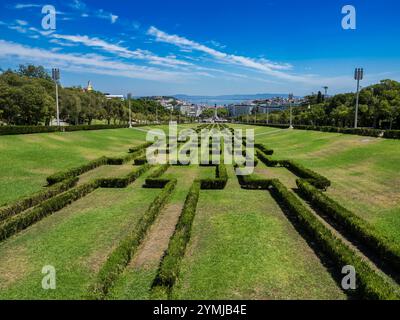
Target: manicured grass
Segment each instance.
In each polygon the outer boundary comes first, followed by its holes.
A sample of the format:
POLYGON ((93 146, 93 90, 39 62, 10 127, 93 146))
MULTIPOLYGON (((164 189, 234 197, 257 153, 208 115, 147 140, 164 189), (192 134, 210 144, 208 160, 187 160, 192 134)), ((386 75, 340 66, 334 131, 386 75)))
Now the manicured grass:
MULTIPOLYGON (((140 264, 137 260, 139 255, 141 255, 141 249, 138 250, 138 254, 134 257, 126 270, 121 276, 111 293, 108 299, 140 299, 142 300, 150 298, 151 286, 158 270, 160 256, 156 259, 152 259, 152 256, 146 257, 140 256, 140 264)), ((173 167, 175 166, 169 168, 162 178, 169 178, 178 177, 178 183, 170 201, 169 206, 176 211, 177 216, 179 216, 182 205, 185 200, 186 195, 194 179, 198 178, 211 173, 214 174, 215 168, 193 166, 183 167, 173 167)), ((168 245, 168 239, 164 244, 166 249, 168 245)), ((162 215, 158 218, 162 220, 162 215)), ((151 241, 151 239, 147 239, 147 241, 151 241)))
POLYGON ((0 299, 81 299, 85 294, 88 286, 91 282, 107 256, 129 230, 134 227, 139 218, 159 191, 141 188, 143 177, 125 189, 100 189, 36 224, 19 234, 0 244, 0 299), (41 271, 44 265, 51 265, 56 268, 57 284, 57 290, 42 290, 41 285, 41 280, 44 276, 41 271))
POLYGON ((345 295, 338 287, 329 273, 307 244, 295 230, 267 191, 247 191, 241 190, 230 166, 228 171, 231 178, 226 189, 221 191, 202 191, 193 227, 193 232, 187 254, 183 261, 181 274, 172 296, 177 299, 344 299, 345 295))
MULTIPOLYGON (((264 127, 257 127, 256 132, 256 142, 264 144, 275 151, 273 158, 278 159, 294 159, 313 170, 324 175, 332 181, 332 185, 327 191, 330 196, 352 211, 373 224, 389 236, 400 242, 400 141, 387 139, 341 134, 299 130, 286 130, 264 127)), ((239 126, 243 128, 255 128, 251 126, 239 126)))
MULTIPOLYGON (((268 191, 241 190, 231 165, 227 167, 230 180, 224 190, 201 190, 191 238, 181 265, 181 271, 171 295, 176 299, 346 299, 345 295, 322 262, 288 220, 268 191)), ((30 298, 41 299, 82 298, 109 254, 134 226, 161 189, 142 189, 145 175, 125 189, 99 189, 0 244, 0 299, 17 299, 30 298), (57 274, 57 289, 46 291, 41 288, 42 270, 43 265, 55 265, 57 274)), ((400 241, 400 141, 329 133, 234 125, 238 128, 254 128, 257 142, 275 150, 274 159, 293 159, 328 178, 333 182, 327 194, 361 217, 369 221, 387 235, 400 241)), ((131 130, 122 129, 64 133, 53 133, 0 137, 0 205, 41 189, 49 174, 76 166, 103 155, 114 156, 126 154, 129 147, 143 143, 149 126, 131 130)), ((178 178, 178 184, 168 204, 155 223, 144 242, 110 293, 108 299, 148 299, 164 248, 168 246, 169 236, 160 241, 156 236, 157 227, 170 224, 168 232, 173 233, 174 219, 178 217, 187 193, 194 179, 215 178, 215 167, 192 166, 171 166, 162 178, 178 178), (151 252, 152 242, 155 246, 151 252)), ((124 176, 134 168, 130 162, 120 166, 102 166, 80 176, 80 184, 98 178, 124 176)), ((259 162, 254 175, 264 179, 277 178, 290 189, 294 189, 296 176, 284 168, 270 168, 259 162)), ((185 124, 181 129, 195 126, 185 124)))

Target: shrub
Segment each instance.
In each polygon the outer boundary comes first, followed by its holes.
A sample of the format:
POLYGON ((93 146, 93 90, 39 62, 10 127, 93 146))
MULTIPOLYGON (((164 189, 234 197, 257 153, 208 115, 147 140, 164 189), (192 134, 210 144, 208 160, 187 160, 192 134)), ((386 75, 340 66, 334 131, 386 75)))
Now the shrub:
POLYGON ((305 207, 295 195, 291 192, 278 180, 275 179, 271 181, 271 192, 280 204, 284 206, 294 217, 304 230, 319 246, 323 252, 329 256, 339 270, 346 265, 352 265, 357 271, 357 287, 356 292, 361 298, 370 299, 400 299, 400 295, 392 285, 387 282, 384 278, 374 271, 371 266, 331 232, 312 212, 305 207))
POLYGON ((164 186, 171 180, 169 179, 162 179, 161 176, 167 171, 170 166, 169 164, 165 164, 160 166, 145 180, 145 185, 142 187, 149 188, 164 188, 164 186))
POLYGON ((88 194, 99 187, 96 181, 95 181, 74 188, 66 192, 49 199, 43 202, 38 206, 20 214, 11 217, 4 221, 0 226, 0 240, 3 240, 20 231, 28 227, 47 216, 63 208, 69 204, 88 194))
POLYGON ((187 196, 180 216, 173 235, 172 236, 169 243, 168 248, 165 253, 160 264, 157 274, 153 283, 153 291, 158 287, 163 287, 168 293, 179 275, 180 263, 185 253, 186 247, 190 239, 192 226, 195 215, 200 189, 200 182, 196 180, 192 185, 187 196))
POLYGON ((0 135, 7 135, 28 134, 39 133, 60 132, 66 131, 68 132, 72 131, 93 130, 114 129, 127 127, 127 125, 77 125, 75 126, 60 126, 62 127, 54 126, 0 126, 0 135))
POLYGON ((175 188, 177 182, 175 178, 167 184, 164 189, 155 199, 143 215, 133 230, 121 241, 116 249, 108 256, 107 260, 98 273, 96 281, 90 288, 89 297, 93 299, 104 299, 114 284, 118 276, 126 267, 139 246, 145 237, 149 229, 163 208, 175 188))
POLYGON ((0 222, 10 217, 18 214, 56 195, 66 191, 75 186, 79 178, 75 177, 63 181, 51 187, 49 187, 42 191, 27 197, 21 199, 0 209, 0 222))
POLYGON ((279 165, 279 161, 278 160, 274 160, 267 157, 262 151, 258 150, 256 152, 257 157, 266 165, 269 167, 275 167, 279 165))
POLYGON ((257 143, 255 143, 254 146, 257 150, 258 149, 266 155, 273 155, 274 151, 275 150, 269 149, 265 146, 265 145, 257 143))
POLYGON ((297 180, 297 184, 302 195, 313 205, 326 215, 332 219, 352 236, 370 249, 384 262, 392 266, 398 273, 400 270, 400 247, 393 241, 391 241, 381 234, 369 223, 348 210, 315 188, 307 182, 301 179, 297 180))
POLYGON ((152 145, 152 142, 146 142, 148 143, 141 144, 141 145, 130 148, 129 149, 129 153, 135 153, 144 149, 147 148, 152 145))
POLYGON ((326 190, 331 184, 330 180, 319 174, 292 160, 281 160, 280 159, 279 164, 285 167, 299 177, 304 179, 306 180, 319 189, 321 189, 326 190))
POLYGON ((99 158, 91 161, 81 166, 69 169, 69 170, 61 172, 58 172, 46 178, 49 185, 53 185, 54 184, 62 181, 66 179, 74 177, 98 167, 107 164, 108 160, 106 157, 101 157, 99 158))
POLYGON ((384 138, 395 139, 400 139, 400 130, 388 130, 386 131, 385 131, 383 136, 384 138))
POLYGON ((146 156, 142 156, 140 157, 135 159, 134 162, 135 165, 143 165, 147 163, 147 159, 146 156))
POLYGON ((150 168, 150 164, 144 164, 130 173, 124 177, 120 178, 121 177, 113 178, 101 178, 96 180, 100 187, 105 188, 124 188, 126 187, 133 182, 140 176, 150 168))
POLYGON ((215 190, 220 189, 224 189, 226 185, 228 180, 228 176, 225 164, 220 164, 216 166, 216 178, 212 179, 204 179, 200 180, 201 189, 206 189, 210 190, 213 189, 215 190))

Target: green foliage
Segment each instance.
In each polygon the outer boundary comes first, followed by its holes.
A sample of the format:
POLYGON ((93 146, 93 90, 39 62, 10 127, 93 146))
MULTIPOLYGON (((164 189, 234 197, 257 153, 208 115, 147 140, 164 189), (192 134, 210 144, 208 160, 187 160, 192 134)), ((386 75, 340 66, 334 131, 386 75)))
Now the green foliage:
POLYGON ((69 204, 88 194, 99 187, 97 182, 91 182, 86 184, 76 187, 66 192, 51 198, 41 203, 40 205, 25 212, 20 213, 5 220, 0 226, 0 240, 3 240, 28 227, 47 216, 63 208, 69 204))
POLYGON ((265 146, 265 145, 257 143, 255 143, 254 146, 255 148, 260 150, 260 151, 266 155, 273 155, 274 151, 275 150, 269 149, 265 146))
POLYGON ((170 166, 169 164, 165 164, 160 166, 145 180, 145 185, 142 187, 149 188, 164 188, 166 184, 171 180, 169 179, 162 179, 161 176, 167 171, 170 166))
POLYGON ((90 298, 99 300, 104 299, 114 284, 119 275, 126 267, 134 254, 146 235, 149 229, 165 205, 176 186, 177 181, 174 179, 167 184, 163 190, 155 199, 143 215, 133 230, 120 242, 118 246, 109 256, 99 272, 95 284, 90 288, 89 297, 90 298))
POLYGON ((305 207, 295 195, 291 192, 278 180, 275 179, 270 182, 272 187, 270 190, 279 203, 285 207, 309 236, 317 243, 322 251, 329 256, 339 270, 346 265, 352 265, 357 271, 357 285, 356 294, 363 299, 384 300, 396 300, 400 299, 400 295, 393 286, 389 283, 373 269, 341 240, 334 235, 314 214, 305 207))
POLYGON ((0 209, 0 222, 8 218, 32 207, 56 195, 66 191, 75 186, 79 178, 75 177, 63 181, 51 187, 46 188, 45 190, 32 195, 21 199, 0 209))
POLYGON ((208 190, 214 189, 215 190, 220 189, 218 190, 224 189, 226 185, 228 180, 228 176, 225 164, 220 163, 216 167, 216 177, 213 179, 201 179, 200 181, 201 189, 208 190))
POLYGON ((339 225, 347 231, 354 238, 377 254, 380 260, 392 266, 397 272, 400 271, 400 248, 398 244, 381 234, 369 223, 348 210, 315 188, 307 182, 301 179, 297 180, 297 184, 302 195, 308 201, 317 208, 324 214, 335 221, 339 225))
POLYGON ((195 216, 200 190, 200 182, 196 180, 192 185, 188 193, 180 216, 173 235, 170 240, 168 247, 163 257, 153 284, 153 291, 164 290, 168 293, 174 284, 179 274, 180 263, 185 253, 186 247, 190 239, 193 221, 195 216))
POLYGON ((97 182, 101 188, 125 188, 150 168, 150 164, 144 164, 130 173, 124 177, 120 178, 105 178, 97 179, 97 182))
MULTIPOLYGON (((129 154, 124 157, 115 158, 109 157, 102 157, 98 158, 78 167, 72 168, 66 171, 56 173, 46 178, 49 185, 65 180, 65 179, 81 175, 83 173, 87 172, 100 166, 108 164, 111 165, 121 165, 131 160, 135 159, 135 165, 136 163, 136 158, 140 156, 143 152, 143 151, 147 146, 147 142, 137 147, 138 151, 134 153, 129 154)), ((145 162, 139 164, 145 164, 145 162)))
POLYGON ((279 160, 279 164, 286 168, 299 177, 304 179, 306 180, 319 189, 321 189, 326 190, 331 184, 330 180, 319 174, 315 172, 292 160, 279 160))

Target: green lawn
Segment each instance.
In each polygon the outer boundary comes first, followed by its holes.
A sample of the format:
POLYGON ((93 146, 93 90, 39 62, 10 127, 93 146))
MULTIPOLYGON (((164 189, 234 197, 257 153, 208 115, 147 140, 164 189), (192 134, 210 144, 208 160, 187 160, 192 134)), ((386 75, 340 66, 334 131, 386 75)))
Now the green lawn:
MULTIPOLYGON (((343 299, 347 298, 323 263, 287 218, 268 191, 251 191, 241 189, 231 166, 227 166, 230 179, 225 190, 201 190, 190 242, 181 264, 181 273, 171 295, 176 299, 343 299)), ((0 299, 62 299, 78 299, 84 297, 97 272, 120 241, 136 224, 149 205, 162 190, 141 188, 146 175, 124 189, 99 189, 14 236, 0 243, 0 299), (57 274, 57 289, 46 291, 41 288, 42 270, 43 265, 55 265, 57 274)), ((400 141, 320 132, 233 125, 237 127, 255 129, 256 141, 275 150, 274 159, 294 159, 327 177, 333 182, 327 194, 400 242, 400 141)), ((129 147, 143 143, 149 126, 140 128, 24 135, 18 136, 0 136, 0 204, 9 202, 42 189, 47 175, 76 166, 103 155, 114 156, 126 154, 129 147)), ((211 178, 215 176, 215 167, 171 166, 163 177, 179 179, 169 202, 162 211, 133 258, 110 292, 109 299, 147 299, 163 253, 167 246, 192 181, 197 178, 211 178)), ((96 178, 124 176, 133 169, 132 163, 119 166, 102 166, 80 176, 80 185, 96 178)), ((261 178, 279 178, 288 188, 295 188, 295 176, 284 168, 268 168, 261 162, 254 173, 261 178)))
MULTIPOLYGON (((387 139, 341 134, 299 130, 285 130, 263 127, 256 127, 256 142, 262 143, 275 150, 274 159, 295 159, 304 165, 324 175, 332 181, 332 185, 328 190, 328 194, 352 211, 373 224, 383 232, 400 242, 400 141, 387 139)), ((253 128, 255 126, 234 126, 232 127, 253 128)))

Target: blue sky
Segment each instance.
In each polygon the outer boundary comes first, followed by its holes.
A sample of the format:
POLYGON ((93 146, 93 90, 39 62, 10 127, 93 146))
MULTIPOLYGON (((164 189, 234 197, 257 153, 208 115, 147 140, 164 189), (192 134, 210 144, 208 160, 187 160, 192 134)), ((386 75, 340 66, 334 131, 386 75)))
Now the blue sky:
POLYGON ((114 94, 155 95, 187 94, 200 95, 271 93, 293 92, 298 96, 321 90, 321 86, 328 85, 330 93, 354 91, 355 82, 352 78, 354 68, 360 66, 365 68, 364 86, 388 78, 400 80, 400 3, 396 0, 301 1, 277 0, 196 0, 96 1, 91 0, 43 1, 3 1, 0 13, 0 68, 17 68, 18 63, 39 63, 48 69, 60 67, 63 85, 85 85, 90 79, 96 89, 114 94), (344 5, 352 5, 356 8, 357 30, 343 30, 341 23, 343 16, 341 10, 344 5), (42 6, 52 4, 57 10, 55 30, 47 31, 42 28, 42 6))

